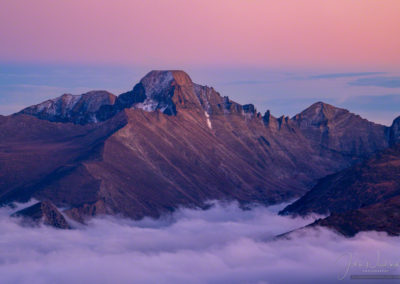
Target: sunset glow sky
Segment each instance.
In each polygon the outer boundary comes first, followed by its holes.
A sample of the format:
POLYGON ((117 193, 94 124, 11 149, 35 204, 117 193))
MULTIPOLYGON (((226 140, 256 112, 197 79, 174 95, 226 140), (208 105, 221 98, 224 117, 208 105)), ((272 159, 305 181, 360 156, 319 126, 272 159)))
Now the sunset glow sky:
POLYGON ((0 8, 0 114, 8 114, 22 107, 65 92, 78 93, 94 88, 104 88, 117 93, 128 90, 150 69, 185 69, 195 82, 212 85, 224 95, 228 95, 242 103, 254 102, 261 112, 269 108, 277 115, 284 114, 293 115, 314 100, 325 100, 334 104, 346 107, 373 120, 388 124, 395 117, 394 104, 400 111, 400 16, 400 1, 394 0, 344 0, 322 1, 318 0, 292 1, 287 0, 271 1, 252 0, 208 1, 173 1, 75 0, 63 1, 41 0, 30 1, 14 0, 1 0, 0 8), (357 107, 357 97, 368 97, 364 107, 357 107), (377 106, 378 100, 383 106, 377 106))

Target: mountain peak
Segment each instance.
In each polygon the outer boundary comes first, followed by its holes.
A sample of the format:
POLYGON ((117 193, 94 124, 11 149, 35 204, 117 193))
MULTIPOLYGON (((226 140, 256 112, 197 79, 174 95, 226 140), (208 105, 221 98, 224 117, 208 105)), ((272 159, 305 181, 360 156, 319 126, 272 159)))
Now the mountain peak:
POLYGON ((325 116, 329 116, 333 115, 336 111, 341 110, 343 110, 332 105, 325 103, 321 101, 319 101, 315 103, 302 112, 304 114, 316 114, 321 113, 325 115, 325 116))
MULTIPOLYGON (((205 111, 211 114, 222 113, 241 113, 241 106, 231 101, 227 97, 223 98, 212 88, 195 84, 187 73, 181 70, 153 70, 148 73, 129 91, 121 94, 117 97, 105 91, 94 91, 81 95, 77 95, 65 94, 55 99, 49 100, 37 105, 29 107, 19 113, 32 115, 45 120, 60 122, 72 122, 76 124, 83 124, 104 121, 110 118, 126 108, 139 109, 149 112, 158 111, 168 115, 176 115, 179 109, 199 109, 202 113, 205 111)), ((251 106, 248 111, 253 112, 251 106)))
POLYGON ((97 122, 96 113, 103 106, 113 105, 115 101, 116 96, 106 91, 98 90, 92 91, 80 95, 64 94, 57 98, 48 100, 39 104, 28 107, 22 110, 20 113, 36 116, 38 118, 56 122, 71 122, 79 124, 84 124, 90 122, 97 122))
POLYGON ((186 72, 179 70, 152 70, 143 77, 140 81, 145 88, 151 89, 157 87, 159 88, 168 87, 174 80, 177 85, 183 86, 192 85, 193 83, 190 77, 186 72))
POLYGON ((117 99, 128 103, 121 104, 122 108, 131 108, 142 109, 146 111, 153 111, 157 110, 165 114, 172 115, 176 115, 179 109, 195 109, 200 110, 203 114, 205 110, 209 114, 216 114, 239 113, 243 112, 248 116, 254 117, 255 109, 253 105, 249 105, 242 109, 242 106, 232 101, 227 97, 223 97, 211 87, 195 84, 186 72, 179 70, 153 70, 144 76, 131 92, 122 95, 117 99))
POLYGON ((145 110, 146 111, 153 111, 157 110, 170 115, 176 114, 176 105, 173 99, 175 92, 175 87, 178 86, 182 88, 190 88, 194 93, 193 83, 188 74, 183 71, 177 70, 153 70, 145 75, 138 84, 136 84, 132 91, 122 95, 122 101, 128 101, 128 104, 123 104, 123 107, 131 107, 145 110))
POLYGON ((337 116, 337 115, 341 114, 350 113, 344 109, 338 108, 329 104, 320 101, 313 104, 309 107, 300 113, 296 115, 293 119, 299 123, 302 124, 306 123, 307 125, 311 124, 312 125, 317 125, 326 124, 330 120, 337 116))
POLYGON ((381 137, 387 135, 387 131, 386 127, 374 123, 362 118, 358 115, 352 113, 345 109, 336 107, 326 103, 321 102, 317 102, 295 116, 292 119, 306 137, 318 142, 330 151, 341 151, 353 156, 364 157, 365 153, 363 149, 367 148, 372 152, 387 146, 386 142, 378 147, 374 143, 372 137, 381 137), (360 131, 362 129, 366 130, 360 131))

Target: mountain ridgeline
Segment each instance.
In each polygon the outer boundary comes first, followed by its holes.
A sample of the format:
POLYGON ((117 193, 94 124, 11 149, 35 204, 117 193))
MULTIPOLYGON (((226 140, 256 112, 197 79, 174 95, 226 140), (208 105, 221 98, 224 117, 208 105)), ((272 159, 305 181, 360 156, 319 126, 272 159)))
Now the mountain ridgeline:
POLYGON ((27 108, 16 114, 0 118, 0 203, 5 204, 16 201, 26 201, 30 199, 45 200, 65 209, 63 213, 76 220, 82 222, 87 218, 101 214, 117 214, 136 219, 146 216, 157 217, 178 207, 205 207, 209 200, 236 200, 243 206, 253 203, 268 205, 291 200, 302 196, 317 184, 318 180, 364 161, 399 141, 399 118, 391 127, 375 124, 345 110, 320 102, 314 104, 292 118, 283 116, 276 118, 268 111, 262 116, 252 104, 242 105, 222 96, 212 88, 193 83, 190 77, 183 71, 150 71, 132 90, 117 96, 104 91, 94 91, 78 96, 68 94, 27 108))

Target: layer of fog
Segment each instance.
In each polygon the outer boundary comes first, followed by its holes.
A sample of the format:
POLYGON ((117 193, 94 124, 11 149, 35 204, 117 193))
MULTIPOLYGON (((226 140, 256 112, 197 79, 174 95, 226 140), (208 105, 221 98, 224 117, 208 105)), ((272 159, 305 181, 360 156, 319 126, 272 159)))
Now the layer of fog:
POLYGON ((276 214, 281 207, 255 207, 251 210, 242 211, 236 204, 216 204, 208 211, 181 209, 172 215, 159 220, 145 219, 138 222, 110 217, 94 219, 86 226, 71 230, 59 230, 48 227, 30 228, 20 226, 15 218, 8 217, 12 212, 10 208, 0 208, 0 283, 7 283, 341 283, 340 278, 348 282, 350 275, 371 273, 384 275, 395 274, 400 260, 400 239, 373 232, 359 234, 355 238, 347 239, 325 229, 311 229, 293 234, 290 239, 275 239, 274 236, 304 226, 313 220, 307 219, 283 217, 276 214), (348 272, 348 263, 352 263, 348 272), (376 264, 382 265, 376 268, 376 264))

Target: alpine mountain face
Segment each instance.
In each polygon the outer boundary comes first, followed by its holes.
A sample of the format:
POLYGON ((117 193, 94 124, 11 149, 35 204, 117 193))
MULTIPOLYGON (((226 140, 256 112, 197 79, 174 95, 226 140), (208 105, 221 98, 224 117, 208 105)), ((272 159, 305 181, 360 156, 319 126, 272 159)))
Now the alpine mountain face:
POLYGON ((116 97, 106 91, 94 91, 79 96, 67 95, 27 108, 16 114, 0 118, 0 203, 5 204, 15 201, 24 201, 34 198, 40 201, 47 200, 59 207, 65 208, 64 213, 79 221, 100 214, 118 214, 137 219, 146 216, 156 217, 165 212, 170 212, 179 206, 194 207, 205 207, 209 200, 237 200, 243 207, 250 203, 273 204, 300 197, 315 185, 319 179, 349 167, 388 147, 397 136, 396 130, 366 120, 346 110, 319 102, 292 118, 283 116, 276 118, 268 111, 262 116, 252 104, 241 105, 220 94, 211 87, 203 86, 193 83, 189 75, 182 71, 151 71, 131 90, 116 97))

